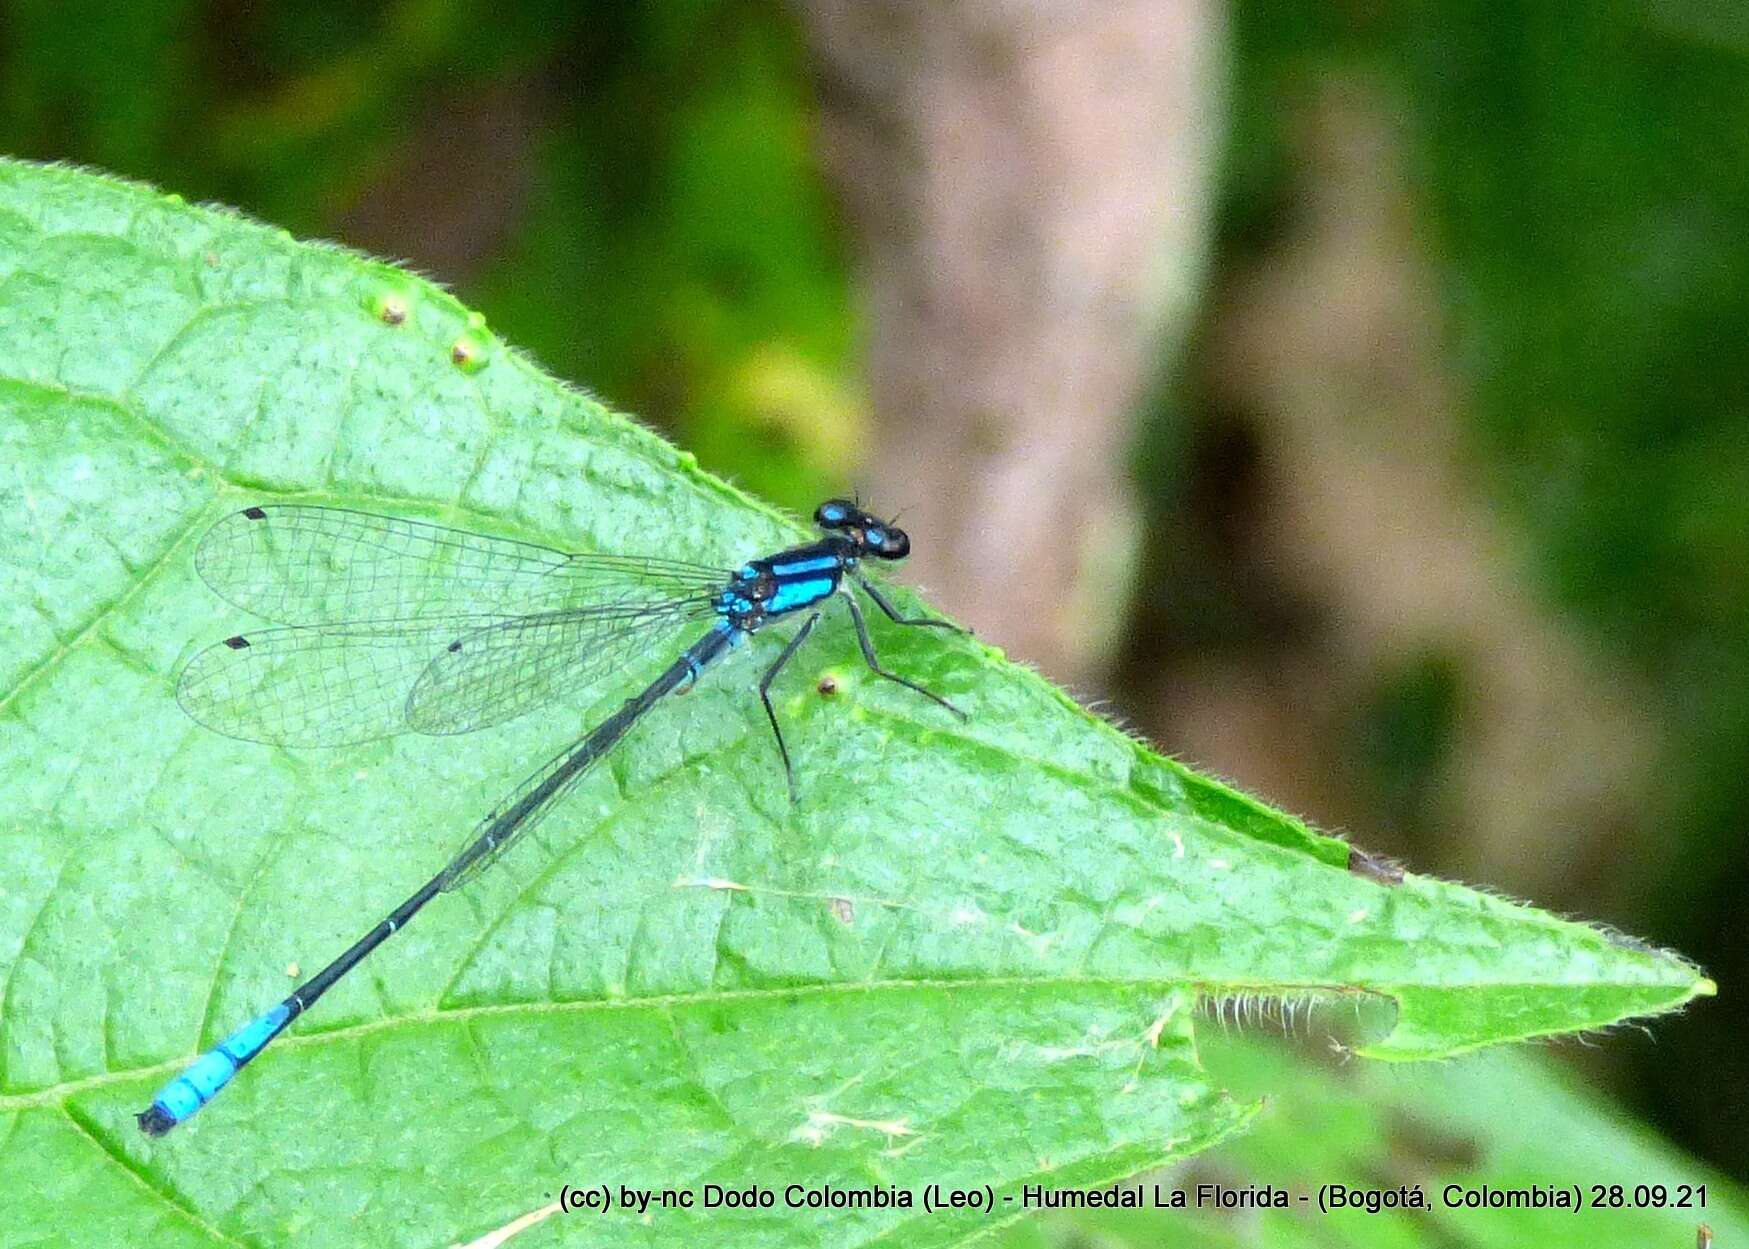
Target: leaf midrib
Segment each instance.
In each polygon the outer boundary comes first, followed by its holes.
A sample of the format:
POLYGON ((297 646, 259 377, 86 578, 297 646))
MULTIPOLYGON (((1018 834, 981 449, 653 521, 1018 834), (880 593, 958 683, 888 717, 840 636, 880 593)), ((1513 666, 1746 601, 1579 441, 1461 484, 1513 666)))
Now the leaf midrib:
MULTIPOLYGON (((1387 988, 1314 982, 1216 980, 1205 977, 1113 977, 1059 975, 940 978, 815 983, 739 989, 707 989, 694 992, 432 1007, 330 1029, 289 1032, 274 1042, 275 1052, 348 1041, 382 1032, 502 1016, 531 1016, 644 1010, 662 1012, 674 1008, 864 994, 1100 988, 1163 993, 1183 989, 1205 997, 1245 992, 1265 996, 1288 993, 1326 994, 1339 997, 1392 996, 1387 988)), ((92 1089, 155 1077, 184 1069, 194 1051, 150 1065, 115 1070, 57 1083, 26 1093, 0 1095, 0 1113, 55 1104, 92 1089)), ((1582 984, 1527 980, 1494 980, 1462 984, 1440 981, 1390 981, 1389 988, 1457 989, 1461 988, 1520 989, 1599 988, 1610 982, 1587 981, 1582 984)), ((1650 987, 1638 982, 1624 982, 1625 987, 1650 987)))

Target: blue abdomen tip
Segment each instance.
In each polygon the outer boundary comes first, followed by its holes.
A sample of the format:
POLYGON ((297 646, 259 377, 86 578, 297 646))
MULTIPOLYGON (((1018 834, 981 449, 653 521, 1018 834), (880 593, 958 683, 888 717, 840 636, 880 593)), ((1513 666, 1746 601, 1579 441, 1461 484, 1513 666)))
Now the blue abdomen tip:
POLYGON ((281 1003, 248 1023, 199 1057, 160 1090, 147 1110, 136 1116, 137 1123, 150 1136, 161 1136, 186 1119, 212 1098, 235 1076, 236 1072, 268 1043, 290 1020, 290 1007, 281 1003))

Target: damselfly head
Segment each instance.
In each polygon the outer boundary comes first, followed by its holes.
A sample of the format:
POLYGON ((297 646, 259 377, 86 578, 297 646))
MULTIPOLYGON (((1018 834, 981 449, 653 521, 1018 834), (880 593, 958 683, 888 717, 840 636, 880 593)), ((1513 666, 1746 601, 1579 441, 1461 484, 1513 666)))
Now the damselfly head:
POLYGON ((841 499, 832 499, 823 503, 816 509, 815 520, 822 530, 844 536, 856 545, 859 554, 889 560, 898 560, 907 557, 910 548, 908 536, 903 530, 862 509, 855 503, 841 499))

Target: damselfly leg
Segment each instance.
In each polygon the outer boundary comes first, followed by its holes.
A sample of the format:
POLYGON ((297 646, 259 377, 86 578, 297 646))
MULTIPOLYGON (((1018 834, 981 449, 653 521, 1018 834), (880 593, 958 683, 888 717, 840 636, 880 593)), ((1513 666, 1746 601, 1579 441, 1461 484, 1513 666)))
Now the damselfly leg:
POLYGON ((875 584, 859 574, 853 576, 857 584, 893 622, 906 626, 939 628, 970 635, 972 630, 946 620, 931 617, 903 615, 875 584))
POLYGON ((792 637, 778 657, 762 677, 758 687, 760 698, 777 742, 785 773, 790 801, 793 805, 798 801, 797 790, 792 763, 769 693, 770 686, 780 672, 789 662, 819 620, 821 614, 817 611, 810 615, 792 637))
MULTIPOLYGON (((952 713, 963 722, 968 719, 967 714, 944 697, 911 680, 892 672, 881 665, 868 630, 866 620, 854 597, 846 593, 845 598, 856 631, 859 644, 866 664, 877 675, 901 685, 932 700, 952 713)), ((930 622, 944 624, 947 622, 930 622)))

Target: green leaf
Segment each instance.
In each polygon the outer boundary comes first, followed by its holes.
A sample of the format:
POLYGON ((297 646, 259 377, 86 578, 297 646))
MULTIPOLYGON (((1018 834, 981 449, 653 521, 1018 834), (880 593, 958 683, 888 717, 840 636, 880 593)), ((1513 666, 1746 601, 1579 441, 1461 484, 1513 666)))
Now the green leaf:
MULTIPOLYGON (((649 1227, 750 1243, 951 1244, 1012 1215, 1023 1184, 1096 1185, 1204 1148, 1251 1113, 1210 1084, 1192 1050, 1192 1006, 1201 996, 1332 995, 1388 1006, 1395 1025, 1370 1048, 1383 1057, 1423 1057, 1670 1009, 1712 986, 1683 960, 1462 887, 1412 875, 1395 887, 1347 870, 1348 847, 1153 754, 977 641, 875 625, 885 662, 971 711, 968 725, 865 669, 843 619, 825 623, 774 691, 796 758, 802 801, 792 808, 751 683, 785 640, 773 629, 676 705, 659 709, 538 833, 468 891, 442 898, 308 1014, 188 1126, 152 1143, 130 1119, 167 1077, 352 941, 447 860, 483 810, 602 710, 566 709, 462 740, 409 738, 339 750, 286 752, 217 737, 182 717, 172 675, 194 650, 246 623, 199 584, 189 553, 210 522, 247 502, 283 497, 404 514, 577 549, 652 551, 732 564, 803 536, 802 527, 699 472, 688 456, 539 371, 449 296, 396 269, 89 173, 0 163, 0 712, 8 763, 0 788, 0 1236, 45 1235, 56 1244, 440 1245, 480 1235, 547 1205, 564 1185, 989 1186, 997 1213, 905 1210, 652 1213, 649 1227)), ((553 1216, 523 1243, 620 1243, 645 1223, 619 1210, 553 1216)))
POLYGON ((1682 1154, 1578 1086, 1570 1073, 1543 1057, 1500 1049, 1421 1069, 1411 1082, 1395 1068, 1295 1061, 1279 1046, 1228 1037, 1202 1047, 1209 1068, 1236 1092, 1271 1095, 1249 1131, 1188 1165, 1147 1178, 1167 1192, 1184 1189, 1191 1208, 1087 1211, 1050 1215, 1016 1226, 999 1241, 1009 1249, 1096 1244, 1112 1249, 1151 1249, 1163 1245, 1237 1249, 1256 1245, 1294 1249, 1350 1244, 1411 1249, 1515 1249, 1540 1245, 1692 1246, 1698 1223, 1709 1224, 1720 1246, 1749 1240, 1749 1198, 1726 1177, 1682 1154), (1428 1210, 1350 1208, 1319 1213, 1319 1187, 1334 1183, 1361 1190, 1420 1188, 1429 1204, 1428 1210), (1200 1183, 1234 1188, 1270 1185, 1289 1191, 1289 1208, 1219 1212, 1194 1207, 1200 1183), (1570 1189, 1577 1184, 1586 1208, 1484 1205, 1487 1191, 1570 1189))

